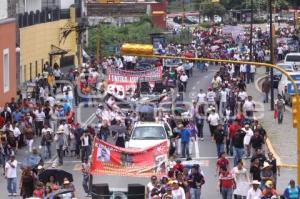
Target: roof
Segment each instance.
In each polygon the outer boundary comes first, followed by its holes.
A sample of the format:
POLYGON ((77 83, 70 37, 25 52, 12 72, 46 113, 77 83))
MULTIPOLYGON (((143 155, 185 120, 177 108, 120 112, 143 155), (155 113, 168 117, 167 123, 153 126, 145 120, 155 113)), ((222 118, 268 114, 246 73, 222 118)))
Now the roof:
POLYGON ((15 22, 15 18, 3 18, 5 19, 0 19, 0 24, 4 24, 11 23, 15 22))
POLYGON ((51 52, 50 50, 49 55, 62 55, 66 54, 71 50, 65 50, 58 47, 54 45, 51 45, 51 52))

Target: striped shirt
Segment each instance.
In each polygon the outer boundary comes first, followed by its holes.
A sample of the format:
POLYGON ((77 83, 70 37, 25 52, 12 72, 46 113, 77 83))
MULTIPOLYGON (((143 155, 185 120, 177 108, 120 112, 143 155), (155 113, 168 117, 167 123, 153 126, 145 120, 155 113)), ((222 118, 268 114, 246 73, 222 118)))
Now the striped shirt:
POLYGON ((45 118, 45 113, 43 111, 39 112, 38 109, 35 113, 35 118, 36 116, 35 121, 39 122, 43 122, 45 118))

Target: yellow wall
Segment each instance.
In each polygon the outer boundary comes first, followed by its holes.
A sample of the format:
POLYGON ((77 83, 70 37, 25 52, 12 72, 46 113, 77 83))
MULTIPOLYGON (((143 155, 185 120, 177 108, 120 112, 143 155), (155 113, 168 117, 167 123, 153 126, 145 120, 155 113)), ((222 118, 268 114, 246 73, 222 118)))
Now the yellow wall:
MULTIPOLYGON (((44 60, 44 64, 47 60, 49 63, 49 53, 51 50, 51 45, 54 45, 62 49, 71 51, 65 56, 71 55, 76 55, 77 50, 76 41, 76 32, 72 31, 65 40, 60 43, 59 44, 61 28, 65 27, 69 20, 67 19, 51 22, 20 28, 20 50, 21 48, 20 56, 21 54, 20 61, 23 75, 22 80, 26 81, 30 79, 30 63, 32 63, 32 78, 34 78, 36 73, 35 70, 35 64, 38 60, 38 73, 41 73, 42 67, 42 59, 44 60)), ((52 63, 54 64, 56 61, 59 65, 60 63, 59 61, 61 56, 53 56, 52 63)), ((77 60, 76 56, 75 57, 74 63, 77 64, 77 60)))

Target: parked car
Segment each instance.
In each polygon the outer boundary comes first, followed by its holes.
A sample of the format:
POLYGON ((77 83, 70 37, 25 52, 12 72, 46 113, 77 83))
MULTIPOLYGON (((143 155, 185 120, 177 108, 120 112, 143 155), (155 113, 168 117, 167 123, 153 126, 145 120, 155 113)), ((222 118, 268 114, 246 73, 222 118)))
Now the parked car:
POLYGON ((145 148, 150 147, 159 143, 166 141, 168 142, 168 145, 170 145, 170 139, 173 134, 171 129, 168 123, 164 122, 137 122, 132 129, 129 141, 126 144, 128 149, 129 148, 145 148))

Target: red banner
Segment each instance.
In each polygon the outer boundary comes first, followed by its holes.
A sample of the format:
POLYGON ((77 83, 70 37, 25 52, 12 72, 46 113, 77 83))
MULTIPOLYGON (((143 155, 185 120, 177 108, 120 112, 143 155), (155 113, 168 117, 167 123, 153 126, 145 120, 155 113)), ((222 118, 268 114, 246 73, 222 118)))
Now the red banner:
POLYGON ((144 149, 133 149, 121 148, 110 144, 98 139, 95 139, 93 145, 92 157, 90 171, 91 175, 112 175, 121 176, 144 177, 149 177, 153 175, 161 176, 166 174, 166 167, 168 151, 168 146, 167 141, 162 142, 152 147, 144 149))

